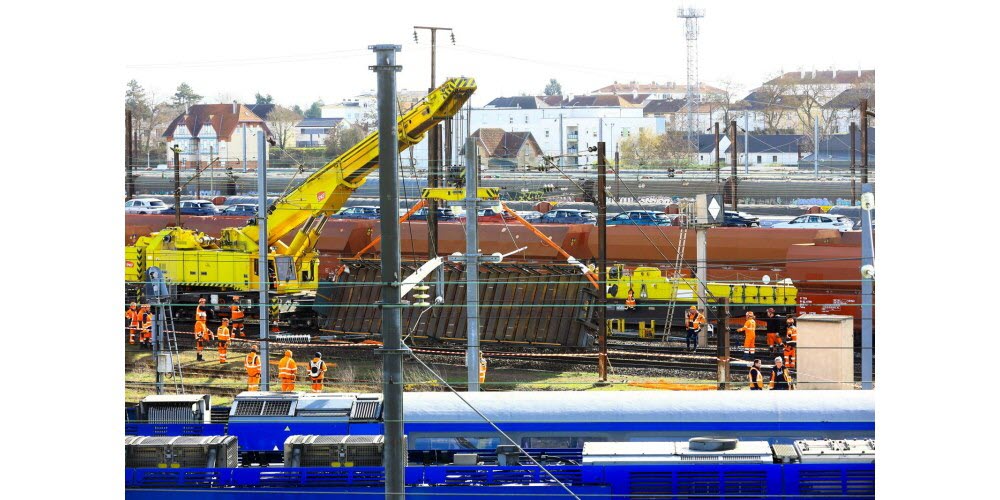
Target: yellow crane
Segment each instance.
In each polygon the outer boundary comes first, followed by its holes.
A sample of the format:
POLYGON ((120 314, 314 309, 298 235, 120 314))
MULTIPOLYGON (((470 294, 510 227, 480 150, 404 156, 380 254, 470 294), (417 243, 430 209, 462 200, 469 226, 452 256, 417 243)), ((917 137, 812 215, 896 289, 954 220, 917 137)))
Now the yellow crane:
MULTIPOLYGON (((280 296, 317 289, 319 260, 315 245, 328 217, 342 207, 351 194, 365 182, 367 176, 378 168, 378 132, 373 132, 360 142, 318 170, 267 208, 269 289, 280 296), (297 232, 287 245, 281 239, 297 228, 297 232)), ((168 227, 137 240, 135 244, 125 248, 125 275, 127 285, 141 285, 148 267, 159 266, 168 283, 182 293, 241 292, 258 290, 260 272, 258 262, 259 241, 256 221, 251 220, 245 227, 224 228, 218 238, 197 231, 180 227, 168 227)), ((421 141, 431 127, 457 113, 476 89, 475 79, 453 78, 446 81, 398 119, 399 135, 398 150, 402 151, 421 141)))

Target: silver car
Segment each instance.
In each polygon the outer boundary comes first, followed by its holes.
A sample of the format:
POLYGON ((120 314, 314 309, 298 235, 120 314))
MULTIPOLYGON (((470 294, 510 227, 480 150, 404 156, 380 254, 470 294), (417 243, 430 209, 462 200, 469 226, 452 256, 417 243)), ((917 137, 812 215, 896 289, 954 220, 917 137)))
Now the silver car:
POLYGON ((154 198, 140 198, 126 201, 125 206, 125 213, 132 214, 158 214, 169 208, 162 200, 154 198))
POLYGON ((835 229, 841 231, 848 231, 853 229, 854 225, 854 221, 847 217, 842 215, 826 214, 807 214, 795 218, 788 222, 776 223, 770 227, 775 228, 821 229, 835 229))

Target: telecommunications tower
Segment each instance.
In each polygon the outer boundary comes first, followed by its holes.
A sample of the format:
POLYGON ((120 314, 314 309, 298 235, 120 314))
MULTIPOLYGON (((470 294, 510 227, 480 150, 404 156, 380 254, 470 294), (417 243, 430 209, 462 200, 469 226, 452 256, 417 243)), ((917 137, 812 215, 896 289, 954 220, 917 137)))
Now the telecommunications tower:
POLYGON ((698 79, 698 65, 697 42, 699 32, 698 19, 704 17, 704 9, 696 9, 690 8, 679 8, 677 12, 677 18, 684 18, 686 30, 687 50, 687 75, 686 90, 687 112, 687 134, 689 143, 696 149, 694 118, 694 107, 696 102, 700 101, 700 87, 698 79))

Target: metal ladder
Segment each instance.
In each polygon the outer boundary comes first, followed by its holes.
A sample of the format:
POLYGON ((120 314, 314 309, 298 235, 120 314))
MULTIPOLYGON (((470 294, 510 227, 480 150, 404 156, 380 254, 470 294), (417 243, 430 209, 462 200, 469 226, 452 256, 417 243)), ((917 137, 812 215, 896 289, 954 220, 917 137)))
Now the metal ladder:
MULTIPOLYGON (((165 373, 170 373, 174 386, 175 394, 181 394, 185 392, 182 369, 180 364, 179 347, 176 335, 176 330, 172 308, 172 302, 177 293, 169 289, 161 271, 157 267, 152 267, 146 271, 148 278, 145 288, 145 294, 155 311, 154 318, 154 328, 158 328, 156 340, 159 344, 160 354, 167 354, 170 361, 170 371, 165 373)), ((159 359, 154 359, 154 368, 159 374, 159 359)))
POLYGON ((663 342, 668 341, 672 332, 672 319, 676 310, 677 294, 680 281, 682 277, 682 268, 684 261, 684 252, 686 244, 687 234, 689 231, 689 211, 686 207, 681 216, 683 217, 679 232, 679 236, 677 248, 677 254, 675 259, 673 276, 669 278, 671 286, 671 293, 664 327, 663 342))

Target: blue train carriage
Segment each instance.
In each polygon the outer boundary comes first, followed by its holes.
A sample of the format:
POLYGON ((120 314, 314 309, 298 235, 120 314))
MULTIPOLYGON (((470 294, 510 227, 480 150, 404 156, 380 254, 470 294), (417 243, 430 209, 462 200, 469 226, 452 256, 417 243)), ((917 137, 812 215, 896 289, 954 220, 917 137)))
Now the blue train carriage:
MULTIPOLYGON (((587 442, 618 441, 652 441, 709 436, 767 440, 773 443, 788 443, 797 438, 852 439, 874 438, 874 394, 870 391, 786 391, 764 392, 736 391, 723 394, 699 391, 685 392, 546 392, 471 392, 462 395, 524 448, 549 450, 554 457, 561 450, 582 449, 587 442)), ((289 435, 383 435, 381 394, 246 392, 237 395, 231 408, 214 408, 208 422, 208 396, 150 396, 139 405, 140 413, 125 424, 127 435, 232 435, 238 437, 242 464, 281 462, 283 446, 289 435)), ((404 431, 409 437, 408 446, 416 461, 424 461, 419 452, 432 456, 467 450, 494 450, 503 443, 502 437, 454 394, 441 392, 404 393, 404 431)))
MULTIPOLYGON (((796 440, 788 444, 713 438, 696 438, 686 441, 594 442, 585 444, 578 464, 535 466, 515 449, 499 450, 495 456, 485 457, 472 453, 456 454, 450 461, 406 467, 406 494, 412 498, 480 498, 484 495, 516 495, 520 498, 555 498, 568 495, 567 489, 582 498, 609 499, 642 498, 874 498, 875 440, 796 440)), ((303 493, 381 495, 384 489, 384 469, 381 465, 383 436, 290 436, 284 448, 284 462, 271 467, 235 468, 234 436, 209 437, 126 437, 126 496, 130 498, 178 498, 195 494, 199 497, 230 497, 262 492, 280 498, 300 498, 303 493)))

